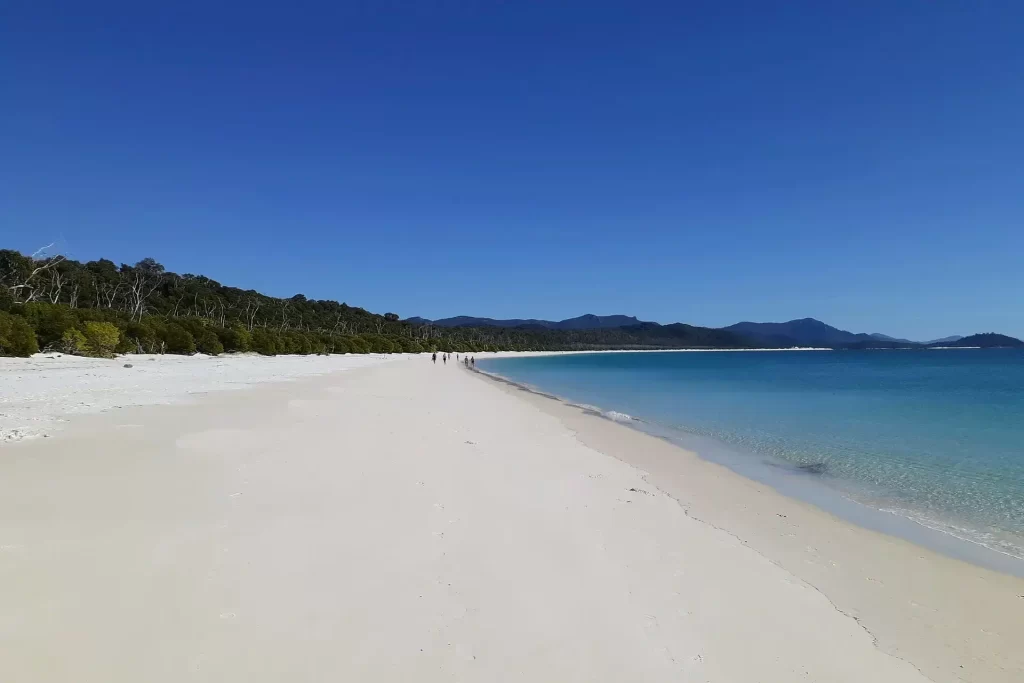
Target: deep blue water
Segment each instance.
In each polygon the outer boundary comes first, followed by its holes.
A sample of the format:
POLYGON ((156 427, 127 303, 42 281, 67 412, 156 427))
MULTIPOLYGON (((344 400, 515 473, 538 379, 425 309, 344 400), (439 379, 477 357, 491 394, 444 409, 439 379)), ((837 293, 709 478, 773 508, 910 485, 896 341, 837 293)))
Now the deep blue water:
POLYGON ((480 368, 578 403, 639 418, 661 433, 678 436, 685 444, 687 435, 711 438, 754 467, 781 466, 812 475, 815 481, 848 499, 913 520, 920 525, 1024 559, 1024 351, 995 349, 910 351, 615 353, 481 360, 480 368))

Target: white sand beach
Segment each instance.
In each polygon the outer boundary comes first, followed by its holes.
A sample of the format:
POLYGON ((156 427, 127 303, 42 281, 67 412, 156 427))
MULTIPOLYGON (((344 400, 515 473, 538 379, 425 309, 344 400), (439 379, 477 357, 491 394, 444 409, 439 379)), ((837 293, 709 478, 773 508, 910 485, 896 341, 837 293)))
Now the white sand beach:
MULTIPOLYGON (((33 415, 50 438, 23 439, 0 447, 0 680, 90 683, 213 681, 760 681, 1024 681, 1024 581, 983 570, 850 525, 660 441, 563 404, 504 385, 452 363, 432 365, 425 356, 368 359, 355 357, 295 359, 270 371, 252 369, 269 359, 182 359, 179 370, 153 371, 152 381, 99 379, 92 387, 75 386, 43 367, 31 382, 15 360, 3 366, 5 429, 23 429, 33 415), (112 408, 92 415, 70 407, 77 403, 112 408), (237 391, 211 391, 259 381, 286 378, 237 391), (206 371, 225 362, 219 385, 206 371)), ((136 372, 147 360, 106 361, 98 376, 136 372)))
POLYGON ((255 354, 230 354, 218 356, 130 355, 111 360, 58 354, 36 354, 29 359, 0 357, 0 443, 53 435, 71 416, 120 409, 129 406, 176 403, 208 392, 245 388, 259 383, 282 381, 371 365, 399 357, 374 355, 292 356, 263 357, 255 354))

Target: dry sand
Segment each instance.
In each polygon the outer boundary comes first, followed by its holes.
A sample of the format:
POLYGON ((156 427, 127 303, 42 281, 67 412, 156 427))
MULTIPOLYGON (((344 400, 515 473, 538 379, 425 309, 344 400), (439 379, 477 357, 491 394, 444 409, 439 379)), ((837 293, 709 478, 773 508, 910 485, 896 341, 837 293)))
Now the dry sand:
POLYGON ((31 358, 0 357, 0 444, 53 435, 74 415, 102 412, 131 406, 177 403, 208 392, 238 389, 268 382, 274 382, 362 367, 398 357, 377 355, 290 356, 262 357, 255 354, 227 354, 213 357, 200 354, 189 356, 165 355, 125 355, 112 360, 56 354, 37 354, 31 358))
MULTIPOLYGON (((760 507, 808 544, 819 542, 818 532, 858 546, 841 549, 883 562, 893 549, 914 547, 857 529, 685 454, 632 430, 499 385, 473 372, 418 357, 327 376, 206 396, 192 405, 136 407, 73 419, 58 436, 2 446, 0 459, 0 681, 138 682, 143 681, 722 681, 908 681, 955 680, 958 665, 973 667, 963 681, 1019 680, 1021 620, 991 634, 975 630, 985 621, 970 617, 962 628, 930 629, 957 616, 916 620, 907 590, 959 590, 962 600, 923 606, 971 613, 1004 598, 1001 615, 1019 614, 1024 601, 1004 591, 1018 582, 914 549, 926 559, 886 565, 884 589, 863 580, 840 597, 855 601, 878 589, 895 602, 892 629, 918 633, 904 649, 855 620, 856 612, 814 583, 798 558, 774 558, 780 532, 749 522, 743 509, 760 507), (933 564, 948 566, 964 583, 948 585, 934 578, 933 564), (653 472, 650 477, 623 461, 633 460, 653 472), (686 463, 672 470, 665 459, 686 463)), ((834 549, 823 541, 816 550, 828 560, 834 549)))

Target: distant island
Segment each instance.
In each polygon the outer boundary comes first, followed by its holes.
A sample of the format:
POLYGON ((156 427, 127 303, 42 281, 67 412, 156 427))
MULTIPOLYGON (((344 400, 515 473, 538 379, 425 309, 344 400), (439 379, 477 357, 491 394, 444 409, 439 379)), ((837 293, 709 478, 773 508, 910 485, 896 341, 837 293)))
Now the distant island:
POLYGON ((918 343, 880 335, 850 333, 810 318, 780 323, 744 322, 720 329, 677 323, 663 325, 626 315, 585 315, 560 321, 529 319, 503 320, 465 316, 436 320, 414 317, 403 320, 395 313, 378 314, 332 300, 311 300, 301 294, 280 298, 224 285, 207 276, 171 273, 151 257, 130 265, 103 259, 82 263, 60 255, 24 254, 14 250, 0 250, 0 356, 28 356, 41 350, 106 357, 119 353, 191 353, 255 352, 265 355, 288 354, 461 352, 644 349, 735 349, 813 347, 848 349, 966 347, 1024 347, 1023 341, 994 332, 918 343))
POLYGON ((950 341, 938 341, 927 345, 932 348, 948 347, 953 348, 1020 348, 1024 347, 1024 341, 1013 337, 996 333, 983 333, 964 337, 957 338, 950 341))
POLYGON ((977 334, 966 337, 955 335, 928 341, 913 341, 876 333, 854 333, 839 329, 812 318, 805 318, 781 323, 765 323, 743 322, 724 328, 772 347, 814 346, 819 347, 857 349, 965 347, 993 348, 998 347, 1014 348, 1024 346, 1024 342, 1009 336, 991 333, 977 334))

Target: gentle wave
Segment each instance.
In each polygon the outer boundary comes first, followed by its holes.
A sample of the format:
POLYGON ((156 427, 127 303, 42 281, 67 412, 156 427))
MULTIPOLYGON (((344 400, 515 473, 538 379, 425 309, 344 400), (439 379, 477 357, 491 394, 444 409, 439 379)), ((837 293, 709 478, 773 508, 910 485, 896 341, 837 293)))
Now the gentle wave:
MULTIPOLYGON (((801 453, 789 450, 765 435, 760 439, 743 436, 724 431, 692 429, 680 426, 659 425, 669 436, 669 440, 685 445, 686 436, 691 435, 715 441, 727 446, 748 451, 748 455, 761 454, 767 458, 760 464, 790 472, 797 471, 808 474, 827 475, 818 481, 852 503, 882 513, 902 518, 922 527, 1018 560, 1024 560, 1024 536, 983 528, 965 521, 958 522, 941 518, 936 514, 900 504, 841 477, 832 476, 828 466, 822 461, 801 462, 801 453)), ((751 475, 751 470, 744 469, 743 474, 751 475)))
MULTIPOLYGON (((923 527, 984 548, 1003 555, 1020 560, 1024 560, 1024 539, 1010 539, 999 533, 956 524, 948 521, 939 520, 917 511, 899 507, 872 506, 881 512, 895 515, 913 522, 923 527)), ((854 498, 855 502, 866 504, 854 498)))

